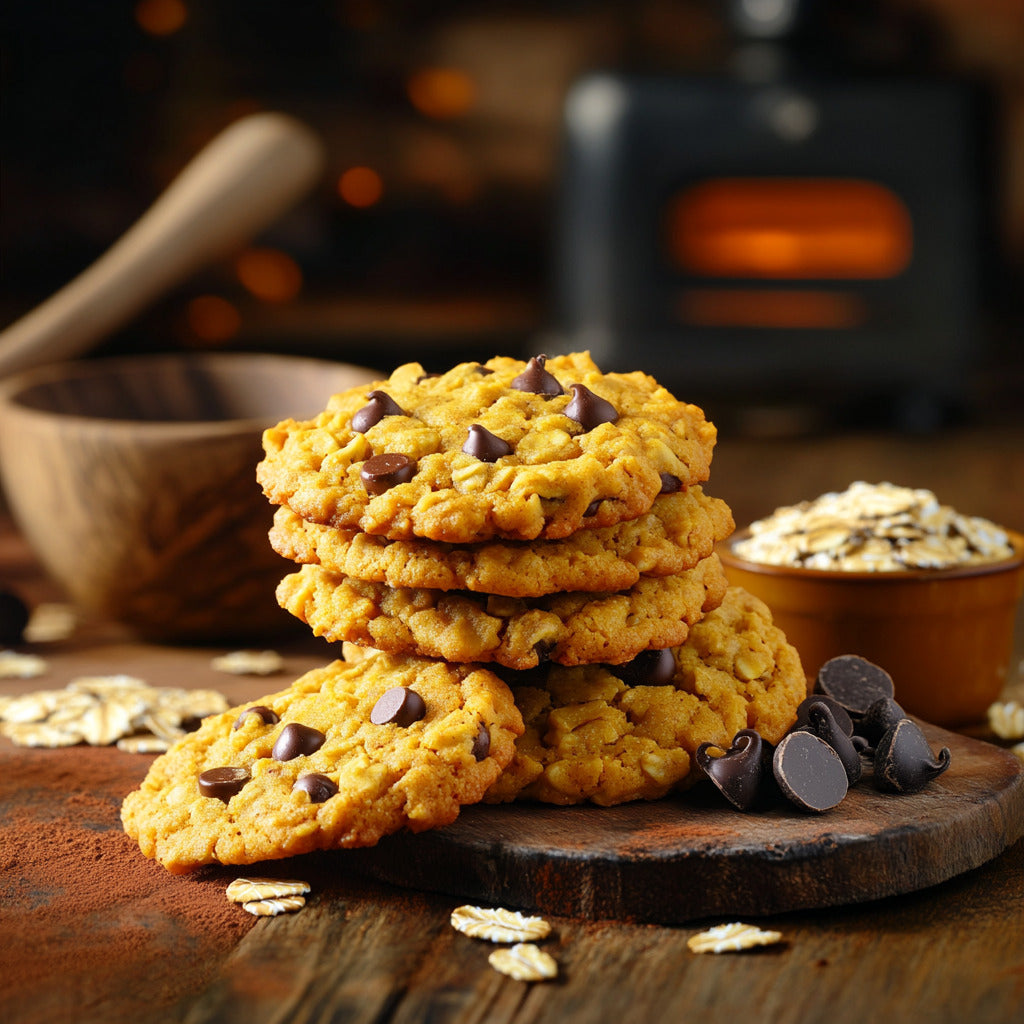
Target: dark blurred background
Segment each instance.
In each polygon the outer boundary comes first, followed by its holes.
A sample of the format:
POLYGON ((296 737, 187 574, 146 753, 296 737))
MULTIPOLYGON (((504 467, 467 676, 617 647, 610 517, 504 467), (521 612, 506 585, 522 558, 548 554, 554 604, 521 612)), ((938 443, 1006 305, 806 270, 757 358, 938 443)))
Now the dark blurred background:
POLYGON ((101 353, 178 349, 273 350, 327 356, 383 369, 413 358, 436 370, 458 359, 590 347, 605 367, 651 369, 687 399, 703 402, 724 431, 794 433, 853 423, 926 431, 951 421, 1021 422, 1024 376, 1024 0, 786 0, 486 3, 361 0, 47 0, 13 5, 3 19, 0 324, 8 324, 69 281, 129 228, 203 144, 238 116, 257 110, 284 110, 311 125, 327 144, 329 168, 317 190, 246 249, 200 272, 103 344, 101 353))

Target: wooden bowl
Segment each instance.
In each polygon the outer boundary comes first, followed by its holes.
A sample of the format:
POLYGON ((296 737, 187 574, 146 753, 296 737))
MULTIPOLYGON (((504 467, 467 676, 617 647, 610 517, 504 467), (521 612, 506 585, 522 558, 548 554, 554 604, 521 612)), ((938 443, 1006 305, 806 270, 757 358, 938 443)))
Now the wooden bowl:
POLYGON ((322 360, 259 354, 171 354, 67 363, 26 372, 0 383, 0 478, 12 516, 47 571, 84 610, 122 622, 145 639, 215 641, 263 637, 288 628, 290 617, 277 606, 273 591, 289 565, 273 552, 266 537, 274 513, 255 480, 262 429, 284 418, 316 415, 332 393, 379 377, 371 370, 322 360))
POLYGON ((823 662, 840 654, 857 654, 883 667, 894 679, 896 699, 905 710, 937 725, 954 727, 979 722, 1005 685, 1014 641, 1016 608, 1024 590, 1024 536, 1008 530, 1016 553, 1013 558, 989 564, 954 569, 889 572, 849 572, 805 569, 750 562, 735 556, 732 546, 747 535, 744 530, 718 547, 728 580, 761 598, 770 607, 775 621, 799 653, 811 686, 823 662))

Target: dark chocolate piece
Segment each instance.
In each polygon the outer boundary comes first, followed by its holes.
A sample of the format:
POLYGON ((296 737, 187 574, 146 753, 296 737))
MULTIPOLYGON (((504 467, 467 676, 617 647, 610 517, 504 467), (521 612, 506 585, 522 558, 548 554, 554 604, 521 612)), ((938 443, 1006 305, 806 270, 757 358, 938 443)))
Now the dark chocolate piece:
POLYGON ((647 685, 665 685, 671 683, 675 677, 676 665, 674 656, 670 648, 644 651, 625 664, 609 666, 609 670, 629 686, 647 685))
POLYGON ((604 423, 614 423, 618 418, 618 412, 611 403, 595 394, 582 384, 571 384, 573 397, 564 410, 564 414, 581 425, 586 433, 604 423))
POLYGON ((795 722, 792 729, 802 728, 808 726, 808 717, 807 712, 810 705, 815 701, 824 702, 832 712, 836 722, 848 736, 852 736, 855 730, 853 721, 844 707, 837 701, 823 694, 811 694, 798 705, 795 722))
POLYGON ((327 776, 320 773, 309 773, 298 777, 292 788, 296 790, 301 790, 307 793, 312 803, 323 803, 338 792, 338 786, 327 776))
POLYGON ((872 703, 859 723, 857 729, 858 734, 863 736, 871 746, 876 746, 884 734, 901 720, 907 717, 905 711, 894 699, 882 697, 872 703))
POLYGON ((356 411, 352 418, 351 426, 354 431, 364 433, 386 416, 399 415, 408 415, 391 397, 381 390, 374 390, 368 393, 368 404, 356 411))
POLYGON ((714 749, 722 749, 717 744, 705 742, 699 745, 695 753, 695 758, 699 767, 719 790, 738 810, 747 811, 752 809, 763 794, 767 775, 765 763, 765 743, 755 730, 743 729, 736 733, 729 748, 716 757, 709 752, 714 749))
POLYGON ((486 724, 482 722, 479 725, 478 731, 472 745, 471 752, 475 760, 479 762, 483 760, 488 756, 490 749, 490 733, 486 724))
POLYGON ((564 390, 558 381, 550 372, 545 369, 547 355, 537 355, 530 359, 525 370, 511 382, 511 387, 516 390, 543 395, 550 397, 562 395, 564 390))
POLYGON ((893 697, 894 689, 892 678, 884 669, 857 655, 842 655, 833 658, 823 664, 819 670, 816 683, 817 691, 835 699, 855 718, 863 715, 874 701, 884 697, 893 697))
POLYGON ((504 456, 511 455, 514 450, 512 446, 479 424, 473 424, 468 429, 468 437, 462 448, 463 452, 485 462, 492 463, 504 456))
POLYGON ((0 644, 17 644, 22 641, 25 628, 29 620, 29 610, 24 601, 15 593, 5 590, 0 592, 0 644))
POLYGON ((235 767, 225 766, 207 770, 201 773, 198 778, 198 789, 203 796, 219 799, 227 803, 233 795, 239 792, 250 779, 249 770, 243 767, 235 767))
POLYGON ((239 730, 244 724, 249 715, 253 715, 260 718, 264 725, 271 725, 275 724, 279 721, 279 717, 271 708, 261 705, 255 705, 247 708, 238 716, 233 725, 233 730, 239 730))
POLYGON ((599 509, 601 501, 601 499, 596 499, 588 505, 583 514, 584 518, 589 518, 595 515, 599 509))
POLYGON ((942 748, 937 757, 933 753, 923 732, 911 719, 903 718, 886 732, 877 745, 874 756, 874 785, 880 790, 905 794, 915 793, 944 772, 950 766, 951 756, 949 748, 942 748))
POLYGON ((773 758, 773 774, 783 794, 795 805, 805 811, 820 813, 838 805, 847 794, 849 787, 846 771, 842 762, 831 746, 811 732, 799 730, 786 735, 776 749, 773 758))
POLYGON ((839 757, 847 774, 848 785, 852 786, 858 782, 862 773, 862 767, 860 754, 851 737, 837 721, 831 708, 821 698, 810 702, 807 709, 808 724, 805 728, 830 745, 839 757))
POLYGON ((421 696, 415 691, 407 687, 398 686, 389 689, 379 698, 370 713, 370 721, 375 725, 395 724, 401 727, 406 727, 423 718, 426 712, 426 706, 421 696))
POLYGON ((661 483, 661 488, 660 493, 665 494, 678 493, 682 488, 682 481, 677 477, 666 472, 660 473, 661 483))
POLYGON ((274 745, 271 756, 278 761, 289 761, 296 757, 311 754, 320 748, 326 739, 325 734, 314 728, 298 723, 290 723, 283 728, 274 745))
POLYGON ((410 481, 416 473, 416 463, 406 455, 397 453, 382 453, 371 457, 364 462, 360 474, 365 490, 372 495, 380 495, 396 485, 410 481))

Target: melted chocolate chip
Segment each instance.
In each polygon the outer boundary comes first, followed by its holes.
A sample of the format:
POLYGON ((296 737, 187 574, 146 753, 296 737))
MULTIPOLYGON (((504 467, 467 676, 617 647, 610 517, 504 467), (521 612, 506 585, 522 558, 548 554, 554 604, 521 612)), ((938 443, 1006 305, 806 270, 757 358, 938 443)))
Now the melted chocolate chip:
POLYGON ((604 423, 614 423, 618 418, 618 412, 611 403, 597 395, 581 384, 572 384, 571 388, 573 396, 563 413, 580 424, 586 433, 604 423))
POLYGON ((817 691, 835 699, 854 717, 862 716, 874 701, 884 697, 893 697, 894 689, 893 680, 885 670, 861 657, 854 655, 842 655, 833 658, 823 664, 819 670, 816 683, 817 691))
POLYGON ((312 754, 321 747, 326 738, 325 734, 314 728, 298 723, 290 723, 283 728, 274 745, 271 756, 278 761, 288 761, 300 756, 312 754))
POLYGON ((488 756, 490 749, 490 733, 486 724, 481 721, 477 734, 474 739, 471 750, 472 755, 477 762, 484 760, 488 756))
POLYGON ((293 791, 298 790, 305 791, 309 796, 311 803, 323 803, 338 792, 338 786, 327 776, 320 773, 309 773, 298 777, 293 786, 293 791))
POLYGON ((504 456, 511 455, 514 450, 512 446, 486 429, 482 425, 474 424, 468 428, 468 437, 462 448, 463 452, 484 462, 492 463, 504 456))
POLYGON ((25 628, 29 620, 29 610, 24 601, 15 593, 8 591, 0 591, 0 644, 17 644, 21 642, 25 628))
POLYGON ((562 395, 563 391, 562 387, 554 376, 545 369, 547 355, 537 355, 530 359, 525 370, 511 382, 511 388, 521 391, 538 394, 550 397, 562 395))
POLYGON ((364 462, 360 474, 364 488, 370 495, 380 495, 393 487, 411 480, 416 471, 416 463, 406 455, 397 453, 383 453, 373 456, 364 462))
POLYGON ((219 799, 226 803, 243 788, 250 778, 250 774, 247 768, 225 766, 207 770, 201 773, 198 778, 198 787, 201 794, 206 797, 219 799))
POLYGON ((906 794, 918 792, 950 766, 951 756, 949 748, 942 748, 937 758, 933 753, 923 732, 912 720, 904 718, 889 729, 878 743, 874 756, 874 785, 880 790, 906 794))
POLYGON ((255 705, 247 708, 238 716, 233 725, 233 730, 238 730, 243 726, 249 716, 257 717, 266 725, 271 725, 275 724, 279 721, 279 717, 271 708, 261 705, 255 705))
POLYGON ((357 411, 352 417, 351 424, 353 430, 362 433, 368 430, 386 416, 399 415, 403 416, 408 414, 385 392, 378 390, 374 390, 368 393, 368 403, 357 411))
POLYGON ((733 806, 742 811, 751 810, 763 794, 768 775, 765 763, 765 743, 755 730, 745 729, 736 733, 730 747, 722 754, 714 757, 710 750, 721 749, 717 744, 705 742, 699 745, 695 753, 695 758, 699 767, 733 806))
POLYGON ((484 376, 493 374, 493 370, 481 364, 476 365, 473 370, 480 375, 484 376))
POLYGON ((661 487, 660 494, 678 493, 682 488, 682 481, 677 477, 668 473, 660 473, 661 483, 661 487))
POLYGON ((675 677, 676 665, 674 656, 671 649, 650 650, 642 652, 629 662, 618 666, 610 666, 610 671, 628 685, 634 686, 643 685, 665 685, 671 683, 675 677))
POLYGON ((371 722, 376 725, 393 724, 403 727, 408 727, 425 716, 426 706, 421 696, 415 691, 406 687, 398 686, 387 690, 377 701, 370 713, 371 722))
POLYGON ((807 710, 808 724, 806 728, 829 745, 839 757, 846 772, 848 784, 852 786, 860 779, 862 772, 860 753, 850 736, 836 718, 831 708, 822 699, 810 701, 807 710))
POLYGON ((599 509, 601 503, 601 499, 596 499, 590 503, 584 511, 583 516, 585 518, 589 518, 595 515, 599 509))
POLYGON ((810 812, 823 812, 839 804, 847 794, 849 785, 844 765, 832 747, 812 733, 803 730, 789 733, 776 748, 773 759, 773 774, 782 792, 797 807, 810 812))

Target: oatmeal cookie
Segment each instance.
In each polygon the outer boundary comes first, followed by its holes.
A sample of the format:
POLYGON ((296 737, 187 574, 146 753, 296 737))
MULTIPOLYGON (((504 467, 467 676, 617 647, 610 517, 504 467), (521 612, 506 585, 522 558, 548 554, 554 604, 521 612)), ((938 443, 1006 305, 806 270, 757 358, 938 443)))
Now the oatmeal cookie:
POLYGON ((122 825, 146 855, 176 874, 210 863, 245 864, 317 850, 372 845, 385 835, 403 828, 418 831, 454 821, 462 804, 476 802, 509 761, 523 724, 506 685, 487 669, 379 654, 352 665, 339 661, 307 673, 284 690, 210 718, 154 761, 140 788, 127 796, 122 807, 122 825))
POLYGON ((526 721, 526 732, 517 740, 514 760, 485 794, 486 803, 528 799, 557 804, 593 803, 611 805, 637 799, 655 799, 690 783, 696 747, 705 741, 728 746, 737 730, 753 728, 772 744, 778 742, 795 720, 796 709, 807 690, 799 655, 773 623, 767 605, 740 588, 730 587, 720 607, 692 627, 686 643, 656 657, 651 651, 625 666, 591 665, 569 668, 553 665, 525 673, 502 672, 526 721))
POLYGON ((645 513, 657 497, 707 480, 717 431, 698 407, 680 401, 643 372, 602 374, 586 352, 524 362, 499 356, 483 364, 466 362, 439 376, 427 375, 417 362, 399 367, 388 380, 350 389, 333 397, 320 415, 309 421, 286 420, 265 432, 257 477, 271 503, 288 506, 306 521, 401 540, 417 537, 463 545, 496 538, 519 540, 564 538, 580 528, 609 526, 645 513))
POLYGON ((300 563, 318 564, 333 573, 396 587, 422 587, 437 590, 465 590, 512 597, 537 597, 561 591, 620 591, 632 587, 642 575, 661 576, 682 573, 713 552, 715 544, 729 536, 734 526, 729 506, 695 486, 682 492, 658 497, 648 514, 610 527, 581 530, 562 540, 485 542, 473 545, 451 545, 425 540, 393 541, 356 531, 338 529, 305 522, 287 507, 278 508, 270 534, 271 544, 280 555, 300 563))

